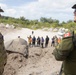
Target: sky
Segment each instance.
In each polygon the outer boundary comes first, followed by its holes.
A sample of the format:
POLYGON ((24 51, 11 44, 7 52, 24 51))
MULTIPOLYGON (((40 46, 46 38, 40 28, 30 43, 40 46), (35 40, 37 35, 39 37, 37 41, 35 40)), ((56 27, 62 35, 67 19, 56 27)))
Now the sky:
POLYGON ((19 18, 23 16, 26 18, 24 19, 35 20, 37 19, 38 20, 42 17, 56 19, 60 21, 60 22, 64 22, 62 21, 67 22, 69 20, 74 20, 74 13, 73 15, 74 9, 70 8, 76 3, 76 0, 0 0, 0 6, 4 11, 5 12, 1 13, 1 15, 6 16, 12 17, 19 18))

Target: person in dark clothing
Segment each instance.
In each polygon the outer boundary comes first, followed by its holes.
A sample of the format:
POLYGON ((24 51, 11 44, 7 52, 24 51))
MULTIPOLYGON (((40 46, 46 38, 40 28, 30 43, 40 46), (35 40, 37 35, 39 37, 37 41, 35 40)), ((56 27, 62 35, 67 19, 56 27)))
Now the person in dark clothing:
POLYGON ((55 38, 53 37, 51 42, 51 46, 53 46, 54 48, 55 44, 55 38))
POLYGON ((40 37, 38 35, 37 42, 37 46, 40 46, 40 37))
POLYGON ((49 42, 49 38, 50 37, 46 36, 45 41, 45 47, 47 47, 49 42))
POLYGON ((35 36, 33 36, 32 41, 32 46, 35 46, 36 39, 35 36))
POLYGON ((40 42, 41 42, 41 46, 43 49, 44 42, 44 38, 42 36, 40 42))
POLYGON ((32 31, 32 36, 34 33, 34 31, 32 31))
POLYGON ((4 44, 4 35, 3 37, 2 33, 0 33, 0 75, 3 75, 4 69, 7 62, 7 54, 4 44))

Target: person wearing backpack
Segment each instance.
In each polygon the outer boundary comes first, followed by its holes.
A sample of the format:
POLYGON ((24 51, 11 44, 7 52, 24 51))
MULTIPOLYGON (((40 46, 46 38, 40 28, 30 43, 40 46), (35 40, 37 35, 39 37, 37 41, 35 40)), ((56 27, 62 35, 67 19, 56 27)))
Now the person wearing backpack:
POLYGON ((64 75, 62 74, 67 75, 76 75, 76 34, 74 37, 74 34, 69 32, 65 34, 64 35, 64 36, 61 41, 58 45, 53 51, 53 55, 54 55, 56 60, 59 61, 63 61, 63 65, 62 63, 63 67, 62 65, 62 70, 61 70, 59 75, 64 75))

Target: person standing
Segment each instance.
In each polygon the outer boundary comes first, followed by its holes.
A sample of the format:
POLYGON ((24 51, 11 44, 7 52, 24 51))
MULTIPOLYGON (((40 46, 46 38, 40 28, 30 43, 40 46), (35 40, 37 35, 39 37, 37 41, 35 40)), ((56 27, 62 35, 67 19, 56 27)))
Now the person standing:
POLYGON ((34 33, 34 31, 32 31, 32 36, 34 33))
POLYGON ((46 36, 45 41, 45 47, 47 47, 49 42, 49 38, 50 37, 46 36))
POLYGON ((40 46, 40 37, 38 35, 37 42, 37 46, 40 46))
POLYGON ((2 34, 0 32, 0 75, 3 75, 5 64, 6 66, 7 60, 7 55, 4 45, 4 39, 2 34))
POLYGON ((30 45, 31 47, 32 41, 32 39, 31 34, 28 38, 29 47, 30 45))
POLYGON ((41 43, 41 47, 44 48, 43 44, 44 46, 44 38, 42 36, 40 41, 41 43))
POLYGON ((56 34, 54 38, 56 39, 54 39, 55 41, 55 48, 58 44, 58 36, 57 38, 56 34))
MULTIPOLYGON (((63 65, 62 63, 63 67, 62 66, 63 71, 61 71, 65 74, 63 75, 76 75, 76 36, 75 36, 69 32, 65 34, 61 41, 61 43, 59 43, 57 47, 54 49, 53 54, 54 55, 56 60, 61 61, 63 61, 63 65)), ((61 73, 61 75, 62 75, 62 74, 61 73)))
POLYGON ((61 38, 59 36, 58 41, 58 45, 61 41, 61 38))
POLYGON ((51 40, 51 46, 53 46, 54 48, 55 44, 55 39, 53 35, 53 38, 51 40))
POLYGON ((32 42, 32 46, 35 46, 36 41, 36 37, 34 36, 33 35, 32 42))

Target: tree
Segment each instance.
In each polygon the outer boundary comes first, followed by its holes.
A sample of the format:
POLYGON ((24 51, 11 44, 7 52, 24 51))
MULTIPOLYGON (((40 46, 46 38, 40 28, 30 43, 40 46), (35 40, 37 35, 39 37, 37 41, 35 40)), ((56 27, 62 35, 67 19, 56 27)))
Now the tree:
POLYGON ((25 19, 26 18, 22 16, 21 18, 20 16, 20 20, 24 21, 25 19))

